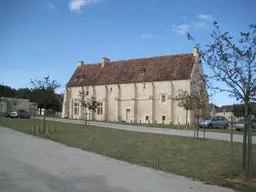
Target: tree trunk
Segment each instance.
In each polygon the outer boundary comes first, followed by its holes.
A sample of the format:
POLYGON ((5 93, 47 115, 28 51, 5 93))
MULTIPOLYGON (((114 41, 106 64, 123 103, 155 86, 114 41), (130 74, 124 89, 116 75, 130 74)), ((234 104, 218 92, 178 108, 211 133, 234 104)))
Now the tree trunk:
POLYGON ((185 127, 187 130, 188 126, 188 110, 186 110, 186 125, 185 127))
POLYGON ((247 156, 248 154, 247 159, 247 178, 249 182, 251 182, 252 176, 252 135, 251 120, 251 114, 249 114, 248 122, 247 126, 248 136, 248 145, 247 156))
MULTIPOLYGON (((247 175, 246 163, 247 157, 247 124, 244 124, 243 142, 242 157, 242 166, 245 178, 247 175)), ((248 101, 249 100, 245 101, 245 111, 244 115, 246 120, 245 121, 249 120, 248 119, 248 101)))
POLYGON ((45 134, 45 130, 46 118, 46 102, 44 105, 44 116, 43 129, 43 130, 45 134))
POLYGON ((197 126, 196 124, 197 128, 197 140, 199 137, 199 110, 197 113, 197 126))

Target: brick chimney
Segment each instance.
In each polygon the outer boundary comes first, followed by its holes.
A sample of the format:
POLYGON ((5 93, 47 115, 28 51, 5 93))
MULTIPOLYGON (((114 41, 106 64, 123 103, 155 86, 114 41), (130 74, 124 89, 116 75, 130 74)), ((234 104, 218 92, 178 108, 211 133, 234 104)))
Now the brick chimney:
POLYGON ((110 62, 110 59, 105 57, 102 57, 102 67, 104 67, 104 65, 108 62, 110 62))
POLYGON ((78 61, 78 67, 81 67, 84 63, 84 61, 78 61))

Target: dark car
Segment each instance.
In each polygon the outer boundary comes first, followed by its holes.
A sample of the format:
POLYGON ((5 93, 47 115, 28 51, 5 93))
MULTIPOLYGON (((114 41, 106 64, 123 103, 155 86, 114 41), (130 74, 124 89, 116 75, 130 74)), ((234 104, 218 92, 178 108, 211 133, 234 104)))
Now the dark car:
MULTIPOLYGON (((243 130, 244 128, 245 119, 241 118, 243 119, 240 119, 240 120, 236 122, 235 127, 237 131, 243 130)), ((256 132, 256 118, 253 118, 251 121, 251 127, 253 132, 256 132)))
POLYGON ((10 117, 13 118, 30 118, 30 114, 25 110, 21 109, 17 110, 12 110, 11 114, 10 112, 10 117))
POLYGON ((10 113, 14 110, 7 110, 4 114, 5 117, 10 117, 10 113))

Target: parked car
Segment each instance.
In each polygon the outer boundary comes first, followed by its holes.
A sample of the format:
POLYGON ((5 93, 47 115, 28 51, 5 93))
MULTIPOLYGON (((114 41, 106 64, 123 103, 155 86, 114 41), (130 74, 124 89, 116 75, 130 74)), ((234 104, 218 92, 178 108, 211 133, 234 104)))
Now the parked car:
POLYGON ((7 110, 4 114, 5 117, 10 117, 10 113, 14 110, 10 109, 12 110, 7 110))
POLYGON ((10 117, 13 118, 30 118, 30 114, 25 110, 21 109, 17 110, 12 110, 11 114, 10 112, 10 117))
POLYGON ((229 125, 229 123, 228 119, 222 116, 209 116, 211 117, 206 117, 204 118, 199 121, 199 125, 200 127, 215 128, 222 128, 227 129, 229 125))
MULTIPOLYGON (((241 118, 243 119, 238 120, 235 125, 236 130, 239 131, 244 129, 244 127, 245 119, 241 118)), ((251 121, 251 127, 253 132, 256 132, 256 118, 253 118, 251 121)))

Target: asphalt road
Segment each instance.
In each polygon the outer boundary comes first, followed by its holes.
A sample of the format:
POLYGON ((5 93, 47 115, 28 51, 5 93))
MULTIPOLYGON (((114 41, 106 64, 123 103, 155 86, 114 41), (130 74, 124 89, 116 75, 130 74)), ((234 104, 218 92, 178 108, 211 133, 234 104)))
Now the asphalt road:
MULTIPOLYGON (((188 130, 168 129, 167 127, 166 129, 162 128, 155 128, 149 127, 137 126, 122 124, 109 123, 97 122, 92 121, 91 120, 90 125, 95 126, 109 128, 124 130, 141 132, 150 133, 162 134, 169 135, 173 135, 189 137, 194 137, 194 131, 188 130)), ((230 134, 222 133, 206 132, 206 138, 211 139, 227 141, 230 141, 230 134)), ((47 118, 47 120, 62 122, 79 124, 83 124, 83 121, 79 120, 62 119, 52 118, 47 118)), ((236 142, 242 143, 243 141, 243 137, 242 135, 234 134, 233 137, 233 141, 236 142)), ((252 136, 252 143, 256 145, 256 136, 252 136)), ((201 131, 200 130, 199 137, 203 138, 203 132, 201 131)), ((40 116, 38 119, 42 119, 40 116)))
POLYGON ((50 141, 28 135, 5 128, 0 127, 0 191, 3 192, 157 192, 155 191, 164 192, 230 192, 232 190, 215 186, 206 185, 196 181, 193 181, 183 177, 154 170, 120 161, 66 146, 50 141))

